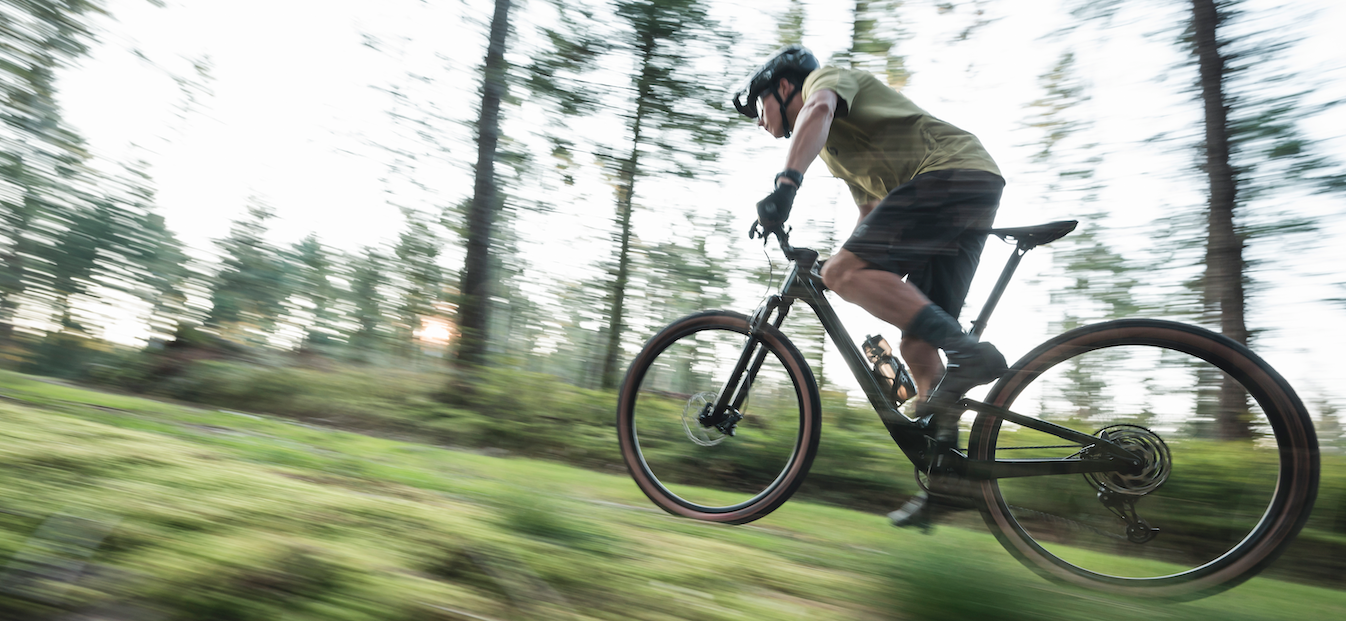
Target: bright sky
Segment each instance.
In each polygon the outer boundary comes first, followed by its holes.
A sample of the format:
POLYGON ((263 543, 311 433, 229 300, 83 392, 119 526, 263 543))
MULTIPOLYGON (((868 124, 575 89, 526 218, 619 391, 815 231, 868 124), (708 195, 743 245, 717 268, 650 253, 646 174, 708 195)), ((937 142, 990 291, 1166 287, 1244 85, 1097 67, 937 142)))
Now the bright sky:
MULTIPOLYGON (((467 196, 472 182, 463 165, 474 157, 467 127, 447 127, 448 156, 419 163, 415 175, 428 188, 413 190, 387 167, 394 157, 379 145, 406 146, 389 117, 393 99, 383 90, 412 73, 439 77, 438 83, 409 86, 417 97, 433 97, 445 116, 470 124, 486 29, 489 1, 221 0, 171 1, 165 10, 142 0, 109 0, 113 15, 94 54, 59 83, 66 116, 105 161, 146 160, 170 227, 190 245, 208 251, 255 195, 278 210, 272 237, 287 244, 315 231, 327 244, 346 249, 393 239, 403 222, 395 203, 431 212, 467 196), (211 79, 192 91, 196 101, 184 110, 184 93, 168 74, 192 77, 190 62, 209 56, 211 79)), ((969 3, 950 15, 937 15, 930 2, 908 1, 913 38, 901 48, 913 73, 905 94, 934 114, 979 135, 1010 180, 997 223, 1002 226, 1033 224, 1075 216, 1070 205, 1049 204, 1041 198, 1043 179, 1026 160, 1037 134, 1023 128, 1027 103, 1041 96, 1037 77, 1054 62, 1062 44, 1040 38, 1064 21, 1053 1, 1003 0, 980 3, 993 21, 966 42, 950 42, 968 23, 969 3)), ((1100 172, 1110 182, 1102 200, 1113 205, 1120 247, 1140 252, 1148 243, 1148 223, 1165 211, 1203 203, 1188 153, 1141 142, 1163 131, 1189 131, 1199 121, 1189 97, 1174 91, 1191 80, 1172 41, 1178 11, 1156 0, 1136 0, 1146 6, 1107 30, 1078 34, 1081 75, 1093 88, 1089 111, 1097 120, 1089 136, 1108 157, 1100 172)), ((1345 311, 1319 300, 1346 294, 1329 286, 1346 280, 1346 221, 1330 220, 1320 241, 1277 264, 1276 288, 1257 301, 1250 324, 1272 329, 1257 349, 1288 377, 1308 402, 1324 394, 1346 405, 1345 366, 1337 352, 1346 351, 1345 311)), ((749 129, 726 151, 720 185, 653 182, 642 185, 637 231, 648 239, 677 232, 667 220, 683 208, 733 209, 746 231, 756 201, 784 160, 785 143, 749 129)), ((571 274, 610 252, 606 245, 614 202, 602 186, 578 189, 574 200, 520 225, 556 240, 529 247, 539 270, 571 274)), ((1047 324, 1056 317, 1046 300, 1051 254, 1041 249, 1029 254, 987 334, 1013 360, 1047 337, 1047 324)), ((1307 38, 1295 59, 1296 68, 1326 84, 1319 98, 1346 97, 1346 51, 1338 42, 1346 26, 1346 5, 1320 0, 1315 20, 1295 20, 1283 10, 1268 14, 1296 23, 1307 38)), ((810 218, 834 223, 843 240, 855 217, 848 193, 816 163, 795 210, 795 226, 810 218)), ((846 45, 850 17, 836 2, 811 1, 805 42, 823 59, 846 45)), ((743 34, 741 49, 760 50, 772 34, 777 2, 711 1, 717 14, 738 27, 761 26, 743 34)), ((992 239, 963 317, 970 322, 1010 249, 992 239)), ((1331 140, 1333 154, 1346 161, 1346 109, 1311 125, 1312 135, 1331 140)), ((898 333, 851 307, 842 313, 853 337, 881 331, 894 341, 898 333)), ((1342 201, 1295 199, 1293 207, 1317 214, 1343 214, 1342 201)), ((514 29, 524 31, 537 8, 527 4, 514 29)), ((761 249, 740 238, 742 255, 760 261, 761 249)), ((821 235, 801 229, 793 241, 802 246, 821 235)), ((756 303, 757 291, 743 293, 744 312, 756 303)), ((450 252, 445 260, 454 268, 460 255, 450 252)), ((529 113, 514 116, 516 132, 529 113)))

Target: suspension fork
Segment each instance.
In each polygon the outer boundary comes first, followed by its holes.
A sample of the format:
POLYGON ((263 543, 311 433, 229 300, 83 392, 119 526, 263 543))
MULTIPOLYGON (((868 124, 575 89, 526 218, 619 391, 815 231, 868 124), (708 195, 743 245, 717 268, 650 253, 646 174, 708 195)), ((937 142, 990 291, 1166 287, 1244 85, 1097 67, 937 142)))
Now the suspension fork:
POLYGON ((783 298, 778 295, 772 295, 754 314, 749 323, 749 334, 733 371, 726 380, 712 409, 703 419, 703 425, 720 425, 731 413, 738 413, 746 400, 748 392, 768 353, 767 348, 760 346, 759 336, 763 326, 769 324, 777 329, 781 326, 793 302, 793 298, 783 298))

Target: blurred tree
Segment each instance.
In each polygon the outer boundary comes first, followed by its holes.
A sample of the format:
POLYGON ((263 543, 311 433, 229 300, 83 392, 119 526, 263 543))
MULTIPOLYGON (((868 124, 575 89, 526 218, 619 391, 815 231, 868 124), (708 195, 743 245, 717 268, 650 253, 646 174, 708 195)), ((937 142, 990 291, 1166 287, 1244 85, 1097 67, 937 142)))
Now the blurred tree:
MULTIPOLYGON (((852 28, 849 48, 833 55, 830 64, 869 72, 884 76, 891 87, 899 89, 905 84, 908 77, 904 56, 893 53, 893 48, 909 36, 902 24, 900 16, 904 2, 900 0, 856 0, 852 6, 852 28)), ((781 24, 777 29, 786 30, 781 24)))
MULTIPOLYGON (((407 213, 414 203, 406 197, 419 191, 434 200, 440 192, 430 177, 463 140, 454 134, 458 125, 471 129, 477 157, 470 166, 475 182, 468 198, 443 206, 438 224, 463 241, 467 249, 462 274, 445 274, 438 265, 421 261, 414 277, 399 268, 388 273, 401 293, 412 293, 412 280, 423 281, 438 270, 439 287, 459 286, 451 296, 442 291, 437 295, 457 305, 456 359, 469 364, 495 364, 491 357, 507 348, 511 335, 493 332, 502 323, 490 318, 494 310, 509 302, 509 279, 523 273, 522 259, 508 242, 501 242, 501 230, 526 211, 545 211, 548 194, 537 182, 533 146, 510 138, 505 124, 506 107, 541 103, 551 112, 551 104, 561 103, 561 116, 573 113, 573 103, 584 99, 564 77, 576 68, 569 62, 577 53, 570 28, 578 25, 568 17, 575 8, 561 1, 551 2, 562 19, 557 29, 539 28, 545 41, 538 52, 530 22, 546 21, 535 13, 511 20, 512 3, 497 2, 490 22, 483 25, 488 33, 480 75, 478 118, 470 123, 450 118, 453 105, 437 99, 447 88, 434 76, 408 71, 405 82, 383 89, 394 100, 390 115, 398 125, 410 130, 404 137, 377 145, 393 155, 386 181, 401 181, 398 187, 389 187, 389 202, 407 213), (529 57, 533 63, 522 68, 512 65, 503 54, 529 57), (509 273, 497 271, 501 265, 508 265, 509 273)), ((408 224, 420 239, 431 234, 442 249, 443 239, 429 222, 408 224)), ((453 54, 435 53, 437 59, 451 75, 460 62, 453 54)), ((406 307, 398 331, 416 330, 406 307)), ((371 48, 396 50, 376 37, 367 36, 371 48)), ((424 246, 403 236, 404 249, 424 246)), ((548 114, 548 124, 564 125, 548 114)), ((425 306, 424 299, 406 303, 425 306)))
POLYGON ((393 249, 402 281, 398 322, 395 338, 399 348, 403 348, 405 354, 418 354, 419 350, 415 341, 414 333, 421 329, 425 320, 440 315, 439 304, 445 297, 445 276, 438 262, 442 248, 442 242, 424 215, 410 209, 403 209, 406 225, 393 249))
POLYGON ((387 285, 388 278, 384 267, 389 259, 373 247, 366 247, 357 256, 350 258, 350 277, 349 300, 353 308, 351 315, 356 327, 348 340, 354 359, 368 361, 371 354, 383 351, 387 341, 387 325, 381 300, 385 294, 381 289, 387 285))
POLYGON ((113 212, 118 206, 109 202, 102 202, 94 207, 73 210, 68 216, 68 225, 45 254, 46 267, 52 278, 52 285, 55 295, 54 304, 58 317, 59 331, 88 335, 88 329, 74 319, 73 304, 76 297, 86 294, 94 284, 93 278, 97 269, 101 249, 118 246, 117 241, 111 238, 115 235, 116 216, 113 212))
POLYGON ((1339 452, 1346 448, 1346 440, 1340 415, 1340 409, 1330 399, 1321 397, 1314 402, 1319 412, 1319 419, 1315 426, 1315 431, 1318 436, 1321 447, 1330 451, 1339 452))
MULTIPOLYGON (((1219 28, 1228 18, 1230 4, 1213 0, 1192 0, 1192 51, 1198 62, 1200 95, 1205 113, 1203 150, 1205 155, 1203 167, 1209 186, 1208 222, 1203 303, 1208 315, 1218 321, 1222 333, 1242 344, 1247 344, 1248 336, 1245 318, 1243 239, 1236 231, 1234 214, 1237 203, 1237 181, 1232 160, 1229 112, 1230 104, 1226 92, 1229 58, 1222 52, 1219 28)), ((1252 434, 1247 422, 1247 397, 1234 381, 1225 381, 1220 392, 1217 420, 1221 437, 1243 437, 1252 434)))
POLYGON ((473 195, 467 218, 466 257, 464 262, 458 311, 459 336, 456 357, 461 362, 473 365, 485 365, 488 361, 487 351, 490 301, 490 255, 492 228, 501 205, 495 170, 496 152, 499 141, 499 116, 501 101, 507 95, 505 51, 509 32, 509 14, 513 0, 496 0, 490 27, 489 43, 483 66, 481 102, 477 127, 477 157, 473 195))
POLYGON ((141 298, 150 302, 151 310, 148 319, 151 335, 164 338, 177 334, 179 330, 194 321, 187 303, 187 284, 194 276, 189 260, 181 243, 167 227, 163 216, 147 212, 142 216, 134 234, 137 239, 131 243, 138 263, 142 268, 137 283, 143 286, 138 291, 141 298))
MULTIPOLYGON (((1346 180, 1336 163, 1321 155, 1315 144, 1298 129, 1298 122, 1314 111, 1303 106, 1304 93, 1280 89, 1269 90, 1266 85, 1290 82, 1289 72, 1274 76, 1276 56, 1291 46, 1291 41, 1265 39, 1265 34, 1240 34, 1227 26, 1240 16, 1239 1, 1193 0, 1188 45, 1199 72, 1199 94, 1205 116, 1201 166, 1208 183, 1207 232, 1205 274, 1201 284, 1206 315, 1227 336, 1246 345, 1250 336, 1245 319, 1248 270, 1243 251, 1251 238, 1271 233, 1302 232, 1313 228, 1312 222, 1301 218, 1272 220, 1269 224, 1254 225, 1259 219, 1236 215, 1253 201, 1270 193, 1283 193, 1285 184, 1314 186, 1321 191, 1340 192, 1346 189, 1346 180)), ((1232 380, 1225 379, 1220 390, 1216 428, 1221 438, 1246 437, 1254 433, 1249 424, 1247 397, 1232 380)))
POLYGON ((686 226, 682 227, 690 238, 655 244, 643 249, 641 271, 647 282, 643 288, 643 304, 648 307, 647 316, 657 325, 663 325, 690 313, 711 308, 722 308, 732 301, 729 291, 729 276, 731 261, 719 256, 724 248, 730 248, 732 215, 726 210, 720 210, 709 227, 697 222, 694 214, 686 214, 686 226))
POLYGON ((338 335, 338 304, 340 292, 332 281, 337 269, 332 253, 320 242, 315 234, 311 233, 302 240, 296 243, 291 250, 294 262, 292 269, 292 289, 294 294, 307 301, 311 318, 302 328, 304 336, 296 349, 302 351, 322 352, 333 345, 338 335))
POLYGON ((496 250, 495 268, 500 275, 493 308, 500 314, 491 324, 499 329, 496 349, 506 363, 516 367, 525 364, 593 388, 593 360, 601 356, 593 346, 595 334, 587 333, 585 327, 594 324, 577 316, 592 314, 600 298, 590 284, 558 283, 529 278, 520 252, 522 217, 534 213, 547 213, 557 202, 585 203, 575 182, 584 171, 575 165, 578 154, 592 154, 595 137, 581 133, 578 121, 602 112, 606 89, 590 78, 604 56, 612 49, 602 32, 606 21, 597 16, 596 3, 553 0, 554 21, 537 26, 542 41, 529 55, 529 64, 522 67, 520 88, 527 93, 527 107, 539 109, 545 124, 534 131, 547 144, 552 168, 537 167, 523 152, 514 154, 515 184, 514 206, 505 210, 508 220, 496 250), (553 346, 557 349, 539 358, 553 346))
POLYGON ((726 57, 728 40, 708 14, 706 3, 701 0, 619 0, 614 4, 619 21, 610 41, 613 51, 629 56, 634 63, 630 89, 622 93, 624 116, 629 144, 625 156, 605 155, 605 161, 616 196, 616 225, 613 235, 614 255, 610 270, 607 333, 601 377, 603 388, 615 388, 619 379, 627 285, 631 277, 633 241, 632 217, 638 180, 652 175, 671 174, 689 178, 699 173, 717 173, 712 165, 727 139, 728 123, 735 119, 722 102, 724 89, 706 85, 713 77, 696 72, 697 54, 712 51, 726 57), (653 157, 641 158, 648 151, 653 157))
POLYGON ((222 337, 242 343, 266 345, 284 312, 289 295, 288 261, 280 251, 264 240, 268 221, 275 213, 269 206, 254 198, 249 206, 247 216, 234 223, 229 236, 216 242, 223 258, 221 267, 213 280, 210 295, 212 307, 205 321, 205 326, 215 331, 222 337))
POLYGON ((559 169, 565 171, 573 159, 570 149, 575 143, 574 134, 566 125, 570 119, 595 113, 600 109, 603 90, 585 79, 586 75, 595 70, 598 62, 612 48, 599 31, 600 20, 591 6, 569 0, 551 0, 556 12, 556 27, 540 27, 540 33, 544 41, 525 68, 523 84, 532 98, 546 107, 548 125, 553 129, 564 130, 563 134, 548 132, 545 137, 552 142, 559 169))
POLYGON ((63 123, 56 98, 56 71, 88 52, 88 44, 93 38, 89 18, 104 12, 102 1, 95 0, 71 0, 63 2, 36 2, 24 0, 7 0, 0 11, 0 218, 4 227, 0 241, 0 337, 6 337, 12 329, 14 314, 32 284, 49 291, 51 285, 44 266, 30 267, 45 245, 69 225, 70 209, 79 203, 71 186, 77 164, 86 158, 82 140, 63 123))
POLYGON ((805 31, 804 26, 806 15, 806 8, 802 0, 788 0, 788 7, 777 19, 777 45, 781 47, 794 44, 802 44, 805 31))
POLYGON ((555 291, 559 313, 553 320, 558 324, 559 333, 556 337, 555 351, 548 356, 547 372, 555 374, 576 385, 587 388, 598 388, 601 382, 602 356, 593 354, 602 351, 604 334, 600 328, 604 319, 603 309, 594 302, 602 299, 609 286, 605 278, 594 278, 563 282, 555 291))
MULTIPOLYGON (((1283 34, 1283 29, 1258 30, 1257 15, 1244 9, 1241 0, 1191 0, 1178 5, 1187 13, 1181 42, 1197 70, 1193 90, 1203 110, 1197 153, 1208 200, 1198 225, 1195 218, 1181 213, 1167 217, 1170 251, 1177 257, 1200 245, 1201 277, 1186 284, 1200 308, 1200 316, 1227 336, 1246 345, 1255 334, 1246 324, 1249 289, 1260 285, 1252 278, 1257 265, 1245 256, 1244 248, 1314 231, 1314 220, 1293 214, 1269 201, 1274 195, 1283 206, 1285 196, 1310 192, 1342 192, 1346 187, 1340 164, 1323 154, 1321 143, 1304 135, 1299 122, 1337 104, 1308 105, 1309 88, 1296 89, 1301 78, 1279 60, 1297 41, 1283 34), (1198 240, 1185 232, 1200 229, 1205 238, 1198 240)), ((1231 382, 1224 380, 1219 388, 1210 387, 1214 435, 1230 438, 1250 436, 1247 397, 1231 382)), ((1072 13, 1083 20, 1110 20, 1130 2, 1115 0, 1108 2, 1074 2, 1072 13)), ((1181 267, 1174 260, 1165 267, 1181 267)))
MULTIPOLYGON (((1044 95, 1029 104, 1030 117, 1024 125, 1040 132, 1031 161, 1047 179, 1045 200, 1055 218, 1081 220, 1078 230, 1048 247, 1054 263, 1069 280, 1067 286, 1051 291, 1052 306, 1062 309, 1062 318, 1052 323, 1053 331, 1064 331, 1095 322, 1134 316, 1141 310, 1133 294, 1145 267, 1120 255, 1109 243, 1108 210, 1099 203, 1099 190, 1103 187, 1096 174, 1103 161, 1098 144, 1089 139, 1094 125, 1081 108, 1090 99, 1086 84, 1077 76, 1075 54, 1065 50, 1050 70, 1038 77, 1044 95)), ((1120 359, 1103 352, 1096 356, 1073 358, 1063 376, 1067 381, 1056 387, 1069 406, 1063 415, 1083 420, 1108 416, 1113 395, 1101 394, 1104 383, 1098 378, 1119 372, 1120 359)))

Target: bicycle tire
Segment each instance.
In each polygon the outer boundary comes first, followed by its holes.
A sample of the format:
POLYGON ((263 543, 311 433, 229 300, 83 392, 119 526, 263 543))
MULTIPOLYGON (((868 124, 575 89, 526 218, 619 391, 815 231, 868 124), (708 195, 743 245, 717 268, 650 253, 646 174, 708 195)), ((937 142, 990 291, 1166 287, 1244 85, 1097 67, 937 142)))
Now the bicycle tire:
MULTIPOLYGON (((984 520, 1003 546, 1027 566, 1050 580, 1109 592, 1179 600, 1202 598, 1238 585, 1266 568, 1284 551, 1305 524, 1315 500, 1320 469, 1317 441, 1308 412, 1286 380, 1253 352, 1229 338, 1196 326, 1161 320, 1134 319, 1113 321, 1071 330, 1043 344, 1017 362, 987 395, 986 402, 1007 409, 1033 385, 1052 387, 1056 374, 1078 381, 1089 360, 1110 360, 1138 368, 1157 360, 1151 375, 1138 385, 1136 372, 1116 368, 1102 380, 1118 380, 1144 403, 1163 402, 1148 412, 1150 427, 1126 424, 1098 432, 1137 440, 1133 452, 1145 455, 1147 484, 1124 477, 1079 481, 1079 475, 980 481, 978 488, 984 520), (1211 388, 1215 379, 1243 386, 1245 409, 1225 409, 1244 418, 1209 417, 1210 393, 1165 392, 1159 382, 1182 385, 1203 376, 1211 388), (1132 514, 1148 523, 1131 531, 1099 517, 1096 505, 1133 495, 1132 514), (1163 481, 1157 464, 1169 461, 1163 481)), ((1031 429, 1007 429, 999 417, 983 413, 975 418, 969 438, 969 458, 985 460, 1010 457, 1071 449, 1035 446, 1031 429)), ((1102 420, 1077 410, 1073 419, 1053 421, 1080 429, 1119 421, 1115 412, 1102 420)), ((1038 389, 1037 396, 1046 405, 1054 393, 1038 389)), ((1100 387, 1094 399, 1117 398, 1100 387)))
POLYGON ((741 314, 711 310, 678 319, 650 339, 631 364, 619 394, 617 424, 620 447, 626 466, 638 486, 655 504, 671 514, 718 523, 741 524, 762 518, 788 500, 805 478, 818 447, 821 423, 819 390, 803 355, 776 327, 765 325, 754 340, 770 353, 753 383, 735 436, 723 436, 708 446, 717 430, 697 429, 693 411, 713 399, 749 337, 749 319, 741 314), (678 427, 675 418, 688 426, 678 427))

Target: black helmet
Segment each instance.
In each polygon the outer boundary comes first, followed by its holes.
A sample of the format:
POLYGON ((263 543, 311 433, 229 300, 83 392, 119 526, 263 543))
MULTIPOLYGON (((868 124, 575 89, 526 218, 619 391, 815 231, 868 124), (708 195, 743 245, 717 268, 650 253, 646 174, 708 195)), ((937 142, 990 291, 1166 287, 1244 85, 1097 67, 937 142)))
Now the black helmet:
POLYGON ((756 119, 758 115, 755 100, 765 92, 774 91, 778 86, 780 78, 788 78, 798 86, 802 86, 803 79, 810 73, 820 67, 819 62, 809 50, 801 45, 793 44, 779 49, 762 66, 758 68, 736 92, 733 98, 734 107, 741 113, 751 119, 756 119))

